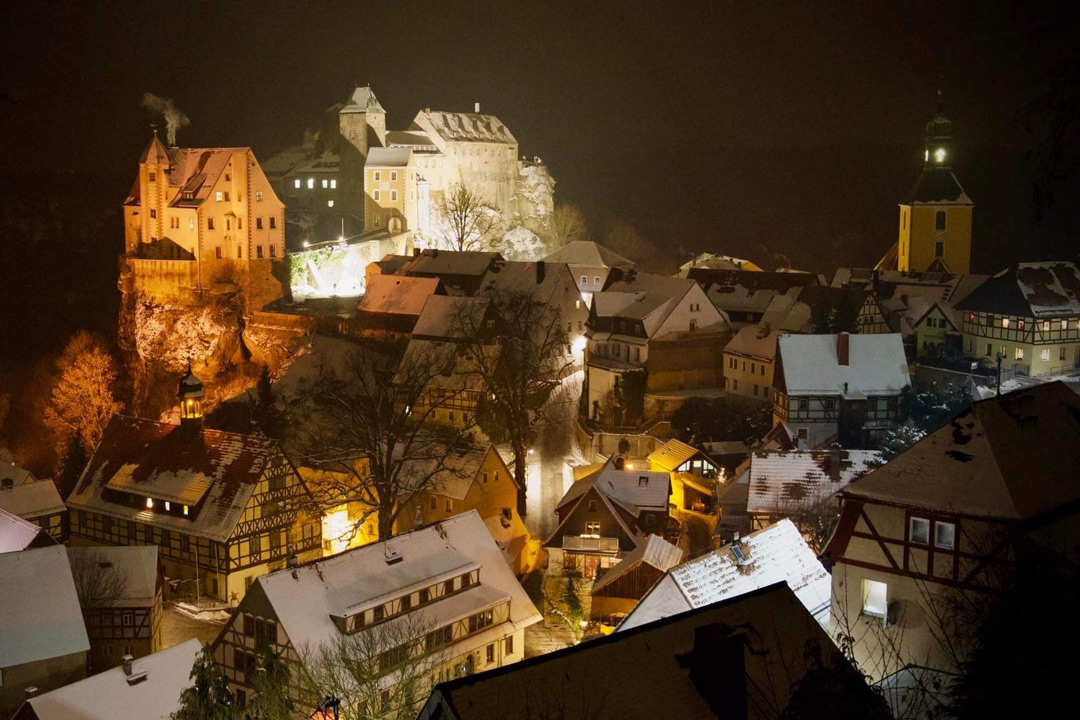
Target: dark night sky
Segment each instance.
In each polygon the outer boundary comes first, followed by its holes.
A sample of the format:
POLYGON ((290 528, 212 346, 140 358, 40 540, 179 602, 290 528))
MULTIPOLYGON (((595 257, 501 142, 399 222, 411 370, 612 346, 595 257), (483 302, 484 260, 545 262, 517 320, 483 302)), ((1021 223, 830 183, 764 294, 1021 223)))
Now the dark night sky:
MULTIPOLYGON (((958 136, 957 171, 974 200, 986 248, 1078 227, 1073 216, 1050 228, 1032 228, 1022 156, 1029 142, 1015 116, 1039 91, 1044 75, 1067 43, 1056 19, 1036 5, 930 3, 914 6, 873 3, 815 5, 747 3, 582 3, 519 7, 519 3, 347 3, 186 3, 112 2, 106 4, 22 3, 0 30, 6 56, 0 76, 1 169, 63 168, 122 178, 115 191, 117 205, 126 191, 152 118, 139 105, 144 91, 172 97, 193 123, 178 136, 181 145, 251 145, 261 158, 298 139, 324 108, 344 98, 356 83, 371 83, 388 113, 389 128, 404 128, 421 107, 469 111, 474 101, 509 124, 525 154, 544 157, 558 181, 557 201, 582 205, 596 225, 610 216, 626 216, 657 242, 752 255, 779 250, 812 269, 829 270, 841 261, 872 263, 894 239, 896 202, 915 180, 921 161, 922 127, 934 110, 934 90, 943 83, 958 136)), ((976 263, 1001 265, 977 250, 976 263)))

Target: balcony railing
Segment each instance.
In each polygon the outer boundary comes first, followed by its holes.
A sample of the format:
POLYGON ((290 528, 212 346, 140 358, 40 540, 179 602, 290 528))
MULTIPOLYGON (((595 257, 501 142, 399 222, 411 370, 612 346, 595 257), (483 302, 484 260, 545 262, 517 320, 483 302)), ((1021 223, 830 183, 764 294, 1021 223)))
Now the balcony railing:
POLYGON ((618 552, 619 548, 619 543, 618 538, 602 537, 597 538, 593 537, 589 537, 564 535, 562 546, 564 550, 590 551, 597 552, 618 552))

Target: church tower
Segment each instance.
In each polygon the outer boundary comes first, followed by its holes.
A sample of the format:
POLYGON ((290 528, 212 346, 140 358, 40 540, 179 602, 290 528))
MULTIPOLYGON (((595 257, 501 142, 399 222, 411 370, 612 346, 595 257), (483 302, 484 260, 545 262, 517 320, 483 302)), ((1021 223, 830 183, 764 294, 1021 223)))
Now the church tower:
POLYGON ((924 167, 913 189, 900 205, 899 236, 897 248, 897 269, 904 272, 942 271, 957 274, 970 273, 971 239, 973 203, 965 192, 951 169, 952 155, 952 122, 944 115, 942 91, 938 92, 938 113, 926 124, 924 167))

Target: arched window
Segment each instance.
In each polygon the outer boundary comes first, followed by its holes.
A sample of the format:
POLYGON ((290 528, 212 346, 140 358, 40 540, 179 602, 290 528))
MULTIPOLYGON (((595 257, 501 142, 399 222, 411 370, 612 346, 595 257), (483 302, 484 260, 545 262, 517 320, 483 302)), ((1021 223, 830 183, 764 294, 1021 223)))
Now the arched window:
POLYGON ((941 231, 946 230, 946 212, 942 210, 936 211, 935 222, 935 229, 941 231))

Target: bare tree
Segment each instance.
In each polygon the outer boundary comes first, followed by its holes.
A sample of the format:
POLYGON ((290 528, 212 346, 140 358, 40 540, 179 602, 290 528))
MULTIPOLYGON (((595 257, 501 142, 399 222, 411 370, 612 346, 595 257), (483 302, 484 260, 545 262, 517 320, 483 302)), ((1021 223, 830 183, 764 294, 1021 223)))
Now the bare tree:
POLYGON ((468 311, 459 312, 453 322, 476 374, 483 380, 484 391, 479 401, 478 420, 481 428, 496 442, 506 440, 514 452, 514 477, 519 487, 518 510, 521 515, 526 514, 526 466, 529 449, 558 402, 572 401, 558 392, 574 363, 558 307, 541 301, 530 292, 496 289, 488 294, 498 323, 497 352, 492 352, 491 333, 479 323, 486 322, 480 314, 468 311))
POLYGON ((297 405, 301 427, 301 460, 313 467, 327 471, 323 487, 313 488, 322 510, 338 506, 345 500, 358 501, 368 509, 353 521, 357 529, 372 515, 376 515, 379 539, 392 537, 395 520, 420 495, 456 469, 450 466, 448 449, 466 440, 472 427, 468 420, 457 428, 436 425, 436 412, 466 401, 470 393, 466 380, 455 372, 458 357, 452 345, 364 339, 356 345, 340 372, 324 367, 315 379, 302 385, 297 405))
POLYGON ((117 568, 107 554, 100 549, 90 548, 71 548, 68 552, 70 565, 78 599, 85 616, 93 608, 104 608, 112 606, 126 594, 128 580, 126 575, 117 568))
POLYGON ((437 628, 419 612, 389 621, 352 634, 339 635, 319 645, 299 648, 300 660, 297 668, 301 708, 314 707, 331 695, 340 701, 342 716, 359 720, 412 720, 445 669, 441 667, 447 659, 446 647, 452 639, 444 629, 437 628))
POLYGON ((622 221, 612 221, 607 224, 603 236, 602 245, 631 260, 642 261, 651 258, 656 252, 655 246, 637 230, 635 226, 628 222, 622 221))
POLYGON ((568 205, 557 205, 554 209, 551 219, 549 250, 554 250, 574 241, 588 241, 590 236, 583 216, 576 206, 568 205))
POLYGON ((437 203, 437 217, 435 240, 440 249, 459 251, 485 251, 495 249, 501 239, 502 221, 501 213, 494 207, 473 187, 463 183, 452 186, 437 203))
POLYGON ((73 439, 77 438, 87 452, 95 448, 111 418, 124 407, 114 395, 117 379, 116 364, 100 338, 82 330, 72 337, 58 361, 59 378, 52 391, 51 401, 45 412, 45 423, 56 433, 58 455, 64 458, 73 439))

